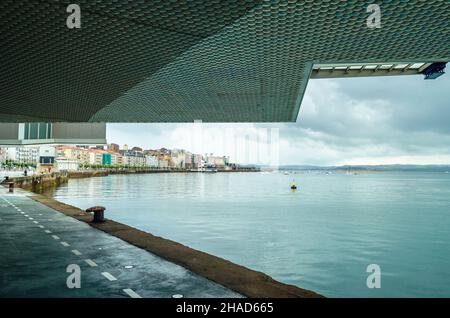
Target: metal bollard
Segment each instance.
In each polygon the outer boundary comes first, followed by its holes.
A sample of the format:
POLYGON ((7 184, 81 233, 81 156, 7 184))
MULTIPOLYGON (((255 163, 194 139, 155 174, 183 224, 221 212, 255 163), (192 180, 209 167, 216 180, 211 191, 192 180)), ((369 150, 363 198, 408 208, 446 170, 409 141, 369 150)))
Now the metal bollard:
POLYGON ((106 208, 101 206, 97 206, 93 207, 86 209, 86 212, 93 212, 94 214, 93 222, 98 223, 106 222, 105 221, 104 216, 104 212, 106 208))
POLYGON ((8 183, 9 187, 9 192, 12 193, 14 192, 14 182, 10 182, 8 183))

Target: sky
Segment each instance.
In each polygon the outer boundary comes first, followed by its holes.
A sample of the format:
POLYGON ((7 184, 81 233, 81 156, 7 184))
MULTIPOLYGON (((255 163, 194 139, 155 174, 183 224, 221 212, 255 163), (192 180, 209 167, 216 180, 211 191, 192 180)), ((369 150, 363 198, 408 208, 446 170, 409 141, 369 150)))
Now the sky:
POLYGON ((302 103, 297 122, 293 123, 256 124, 210 124, 206 123, 168 124, 159 123, 139 124, 107 124, 107 140, 121 145, 138 146, 145 149, 172 148, 184 149, 197 153, 210 153, 230 156, 231 162, 282 165, 292 164, 305 165, 347 165, 406 164, 450 164, 450 74, 446 74, 435 80, 424 80, 423 76, 406 76, 310 80, 302 103))

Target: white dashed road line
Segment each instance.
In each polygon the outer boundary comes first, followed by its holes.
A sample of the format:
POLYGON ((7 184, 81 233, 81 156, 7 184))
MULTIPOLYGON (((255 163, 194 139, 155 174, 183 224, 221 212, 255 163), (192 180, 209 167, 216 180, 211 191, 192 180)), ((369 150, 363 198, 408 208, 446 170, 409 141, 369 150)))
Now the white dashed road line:
POLYGON ((85 262, 92 267, 96 267, 98 266, 95 262, 90 259, 85 259, 85 262))
POLYGON ((82 255, 83 254, 79 251, 75 249, 76 250, 72 250, 72 253, 78 256, 82 255))
POLYGON ((132 298, 142 298, 142 297, 131 289, 124 289, 122 290, 132 298))
POLYGON ((102 272, 102 275, 108 279, 110 281, 115 281, 117 280, 114 276, 107 272, 102 272))
MULTIPOLYGON (((19 212, 30 220, 33 220, 33 223, 38 224, 40 223, 34 219, 10 202, 3 198, 2 199, 16 209, 19 212)), ((132 289, 128 288, 129 289, 123 289, 123 292, 132 298, 143 298, 132 289)), ((112 282, 117 280, 118 279, 108 272, 102 272, 101 274, 107 279, 112 282)), ((98 265, 91 259, 83 259, 90 267, 97 267, 98 265)), ((83 254, 79 251, 75 249, 70 251, 78 257, 83 254)), ((71 245, 68 243, 63 241, 59 243, 65 247, 69 247, 71 245)), ((59 240, 61 238, 56 235, 52 235, 52 239, 59 240)), ((45 233, 49 234, 53 233, 49 230, 44 230, 45 233)), ((42 230, 46 227, 42 225, 38 225, 42 230)), ((55 221, 52 219, 48 219, 48 221, 55 221)), ((43 214, 38 214, 41 216, 43 214)), ((1 217, 0 221, 2 221, 1 217)))

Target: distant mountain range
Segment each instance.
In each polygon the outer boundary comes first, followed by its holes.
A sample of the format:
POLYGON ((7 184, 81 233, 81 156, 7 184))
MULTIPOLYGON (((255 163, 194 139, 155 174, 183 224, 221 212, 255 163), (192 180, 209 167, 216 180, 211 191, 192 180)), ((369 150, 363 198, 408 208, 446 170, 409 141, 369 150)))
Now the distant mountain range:
POLYGON ((413 171, 436 172, 445 172, 450 171, 450 165, 414 165, 396 164, 391 165, 355 165, 333 166, 325 166, 303 165, 283 165, 278 168, 280 170, 314 170, 337 171, 353 171, 357 170, 362 171, 362 170, 373 171, 413 171))

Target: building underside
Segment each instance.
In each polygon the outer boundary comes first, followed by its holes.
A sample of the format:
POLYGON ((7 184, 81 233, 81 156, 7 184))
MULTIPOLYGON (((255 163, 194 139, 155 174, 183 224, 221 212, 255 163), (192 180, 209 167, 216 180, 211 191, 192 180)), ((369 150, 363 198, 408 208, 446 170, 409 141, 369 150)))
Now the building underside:
POLYGON ((0 88, 0 122, 191 122, 197 120, 208 122, 292 122, 296 120, 309 78, 386 75, 414 75, 436 62, 450 61, 450 2, 441 0, 411 1, 397 0, 377 1, 381 9, 381 28, 367 28, 367 6, 373 1, 309 0, 300 1, 286 0, 257 1, 253 0, 154 0, 150 1, 78 0, 81 10, 81 29, 70 29, 66 27, 67 7, 73 0, 5 0, 0 2, 0 88))

